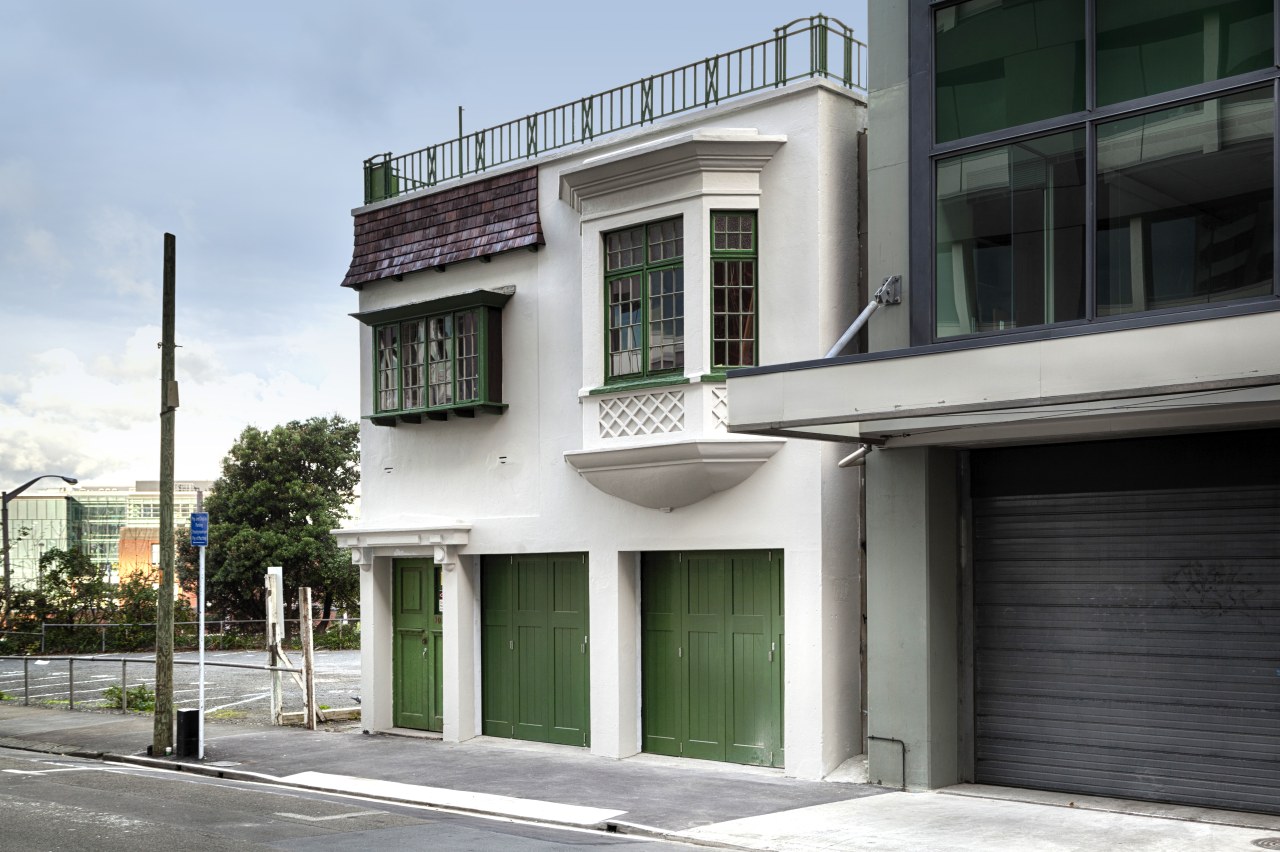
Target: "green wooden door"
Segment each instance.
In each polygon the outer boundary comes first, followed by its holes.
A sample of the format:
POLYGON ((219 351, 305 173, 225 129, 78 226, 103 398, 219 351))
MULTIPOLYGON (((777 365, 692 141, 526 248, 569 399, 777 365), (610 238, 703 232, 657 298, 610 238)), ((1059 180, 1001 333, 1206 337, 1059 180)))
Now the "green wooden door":
POLYGON ((482 562, 482 730, 485 735, 582 746, 589 745, 589 718, 587 564, 584 553, 487 557, 482 562))
POLYGON ((441 583, 440 568, 429 560, 406 559, 393 562, 393 724, 398 727, 435 731, 442 731, 442 654, 441 583))
POLYGON ((644 751, 757 765, 783 766, 782 663, 783 614, 781 553, 768 551, 645 553, 642 564, 642 703, 644 751))

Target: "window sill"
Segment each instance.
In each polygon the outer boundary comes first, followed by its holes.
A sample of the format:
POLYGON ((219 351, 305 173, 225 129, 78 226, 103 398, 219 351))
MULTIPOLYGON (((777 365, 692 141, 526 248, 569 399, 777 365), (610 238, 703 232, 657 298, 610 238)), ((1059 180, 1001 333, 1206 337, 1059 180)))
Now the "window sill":
POLYGON ((394 427, 402 423, 421 424, 424 419, 430 421, 445 421, 453 417, 472 419, 478 413, 503 414, 507 408, 507 404, 487 402, 474 402, 424 410, 379 413, 375 415, 364 415, 365 419, 378 426, 394 427))
POLYGON ((645 389, 680 386, 692 383, 689 378, 681 375, 664 375, 644 379, 624 380, 585 390, 580 396, 591 396, 645 389))

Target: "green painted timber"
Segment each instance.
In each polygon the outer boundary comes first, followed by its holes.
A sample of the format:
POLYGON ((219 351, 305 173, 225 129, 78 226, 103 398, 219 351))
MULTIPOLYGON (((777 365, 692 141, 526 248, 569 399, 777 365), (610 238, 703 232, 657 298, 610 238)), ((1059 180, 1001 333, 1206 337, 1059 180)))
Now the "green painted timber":
POLYGON ((579 746, 589 745, 588 567, 585 554, 546 554, 485 557, 482 564, 482 730, 485 735, 579 746))
POLYGON ((443 731, 442 663, 443 653, 440 567, 424 559, 404 559, 393 562, 393 721, 395 726, 433 731, 443 731))
POLYGON ((782 554, 777 551, 707 551, 699 552, 643 554, 641 588, 643 749, 649 752, 755 765, 782 766, 785 760, 782 735, 783 631, 782 554))

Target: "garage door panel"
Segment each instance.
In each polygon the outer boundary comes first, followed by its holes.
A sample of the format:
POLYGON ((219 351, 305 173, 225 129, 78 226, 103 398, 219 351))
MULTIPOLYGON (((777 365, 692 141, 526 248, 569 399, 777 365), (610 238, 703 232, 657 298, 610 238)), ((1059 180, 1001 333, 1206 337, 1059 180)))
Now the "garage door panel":
POLYGON ((1223 570, 1205 571, 1201 577, 1165 583, 1135 583, 1119 580, 1094 584, 1033 580, 1023 583, 996 583, 975 592, 975 604, 983 606, 1056 607, 1087 607, 1091 606, 1186 610, 1192 618, 1259 623, 1260 619, 1275 618, 1270 603, 1280 591, 1280 584, 1259 584, 1234 580, 1237 574, 1223 570))
MULTIPOLYGON (((987 617, 984 633, 998 635, 1009 630, 1042 627, 1050 634, 1059 629, 1075 629, 1081 619, 1088 619, 1095 629, 1110 631, 1129 632, 1157 630, 1167 632, 1185 632, 1197 635, 1222 632, 1239 634, 1240 639, 1247 639, 1261 631, 1270 632, 1280 626, 1280 611, 1259 605, 1212 613, 1211 618, 1189 619, 1177 609, 1131 608, 1109 606, 1104 599, 1091 606, 1067 609, 1031 602, 1009 611, 996 613, 982 610, 992 606, 1003 608, 1000 604, 976 606, 979 614, 987 617), (992 620, 991 615, 999 615, 999 620, 992 620)), ((1263 589, 1264 594, 1280 594, 1280 590, 1263 589)), ((983 596, 991 597, 989 590, 983 596)))
POLYGON ((782 629, 780 593, 781 560, 768 551, 706 551, 694 553, 645 553, 642 565, 643 683, 642 688, 645 751, 750 764, 781 765, 783 758, 781 731, 781 657, 776 648, 782 629))
MULTIPOLYGON (((1260 803, 1275 799, 1273 793, 1258 788, 1273 778, 1274 769, 1262 762, 1238 765, 1235 761, 1226 767, 1220 762, 1189 766, 1175 756, 1161 758, 1146 751, 1132 752, 1110 747, 1078 746, 1069 758, 1063 759, 1057 752, 1028 745, 1025 749, 1012 747, 982 755, 996 768, 1007 770, 1010 777, 1015 776, 1019 763, 1051 761, 1056 782, 1074 777, 1076 784, 1065 788, 1094 793, 1099 786, 1125 781, 1128 787, 1140 782, 1156 791, 1171 795, 1181 788, 1188 793, 1219 796, 1228 790, 1234 796, 1249 797, 1260 803)), ((1110 787, 1109 795, 1124 795, 1125 787, 1110 787)))
POLYGON ((1055 772, 1046 782, 1044 788, 1131 799, 1136 786, 1150 792, 1144 798, 1210 807, 1223 807, 1226 801, 1232 809, 1263 811, 1274 810, 1274 793, 1263 789, 1271 776, 1263 769, 1248 771, 1225 780, 1216 774, 1210 777, 1189 777, 1185 766, 1175 760, 1162 763, 1145 762, 1140 764, 1109 751, 1081 750, 1074 761, 1061 762, 1052 754, 1034 751, 1012 753, 990 760, 994 776, 1011 778, 1007 783, 1016 784, 1017 770, 1021 764, 1055 760, 1055 772))
POLYGON ((482 584, 482 681, 483 733, 490 735, 579 746, 589 744, 588 650, 586 644, 587 565, 581 553, 511 557, 484 557, 482 584))
MULTIPOLYGON (((1040 730, 1046 741, 1090 742, 1086 735, 1090 726, 1141 729, 1151 736, 1182 736, 1171 732, 1204 732, 1209 741, 1217 735, 1230 736, 1231 742, 1220 742, 1212 748, 1214 754, 1230 749, 1242 750, 1247 756, 1265 753, 1280 755, 1280 748, 1271 734, 1260 732, 1263 727, 1274 722, 1276 718, 1263 707, 1237 708, 1229 715, 1224 714, 1221 707, 1207 704, 1196 706, 1178 705, 1165 710, 1137 709, 1129 704, 1096 700, 1059 701, 1051 707, 1037 707, 1013 701, 1002 702, 997 698, 990 703, 992 713, 977 720, 978 729, 986 731, 1018 731, 1025 738, 1040 730)), ((1182 738, 1181 745, 1195 748, 1182 738)))
POLYGON ((1250 689, 1230 684, 1216 685, 1208 677, 1188 681, 1183 689, 1168 685, 1134 684, 1129 679, 1064 675, 1060 676, 1036 672, 1032 673, 1012 673, 1003 678, 986 679, 979 687, 993 705, 1007 694, 1010 705, 1016 700, 1028 704, 1037 701, 1071 701, 1074 696, 1091 691, 1104 691, 1110 700, 1118 701, 1162 703, 1185 708, 1199 707, 1257 709, 1272 709, 1277 701, 1274 692, 1261 688, 1250 689))
MULTIPOLYGON (((973 499, 976 778, 982 782, 1280 813, 1280 676, 1280 486, 1259 484, 1257 470, 1240 473, 1247 486, 1225 487, 1222 469, 1211 471, 1216 487, 1196 487, 1197 471, 1187 470, 1184 487, 1147 491, 1107 491, 1107 471, 1095 471, 1099 490, 1047 495, 999 494, 1001 476, 983 472, 985 493, 973 499)), ((1036 482, 1026 469, 1007 480, 1027 489, 1036 482)), ((974 453, 975 471, 983 462, 984 454, 974 453)), ((1016 456, 1006 449, 1001 464, 1016 456)))
POLYGON ((725 754, 725 677, 726 669, 721 632, 689 629, 685 638, 687 659, 685 689, 686 701, 686 755, 723 761, 725 754))
POLYGON ((1246 541, 1247 531, 1242 530, 1221 541, 1205 541, 1203 536, 1168 533, 1162 537, 1138 538, 1121 536, 1079 535, 1037 540, 1032 538, 1006 539, 975 548, 975 559, 993 559, 998 554, 999 560, 1033 560, 1043 558, 1047 548, 1052 548, 1050 552, 1069 555, 1069 561, 1096 559, 1156 560, 1175 559, 1181 564, 1194 562, 1217 563, 1240 560, 1273 559, 1280 555, 1280 546, 1246 541))
POLYGON ((1280 758, 1280 749, 1274 736, 1260 731, 1260 726, 1276 721, 1257 713, 1225 718, 1208 707, 1194 708, 1192 712, 1148 712, 1130 707, 1118 707, 1092 702, 1082 702, 1074 708, 1075 715, 1064 714, 1060 709, 1038 711, 1021 707, 1019 715, 991 716, 977 720, 977 732, 989 737, 1071 749, 1110 743, 1137 750, 1155 746, 1214 760, 1227 758, 1263 762, 1280 758))

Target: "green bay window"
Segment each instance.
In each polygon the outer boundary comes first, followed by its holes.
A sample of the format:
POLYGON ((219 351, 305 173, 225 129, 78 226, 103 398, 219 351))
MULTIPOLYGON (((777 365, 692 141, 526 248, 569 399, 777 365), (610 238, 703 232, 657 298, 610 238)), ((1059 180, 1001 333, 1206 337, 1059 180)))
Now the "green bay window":
POLYGON ((373 327, 374 351, 374 410, 370 419, 380 425, 393 425, 398 421, 443 420, 450 415, 473 416, 478 411, 501 412, 505 407, 501 400, 501 309, 511 294, 491 291, 476 291, 443 299, 358 314, 357 318, 373 327))
POLYGON ((931 77, 916 75, 912 97, 933 106, 916 111, 913 120, 933 125, 913 146, 913 173, 932 188, 931 208, 912 207, 916 229, 934 236, 914 248, 912 266, 932 278, 934 298, 913 302, 913 341, 922 342, 1152 314, 1145 322, 1165 321, 1158 314, 1239 303, 1230 311, 1268 309, 1275 300, 1275 104, 1280 73, 1276 65, 1275 16, 1272 0, 969 0, 935 4, 916 0, 912 25, 932 35, 931 77))

